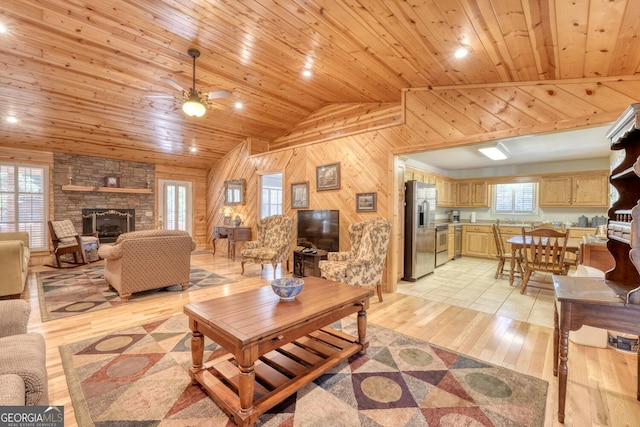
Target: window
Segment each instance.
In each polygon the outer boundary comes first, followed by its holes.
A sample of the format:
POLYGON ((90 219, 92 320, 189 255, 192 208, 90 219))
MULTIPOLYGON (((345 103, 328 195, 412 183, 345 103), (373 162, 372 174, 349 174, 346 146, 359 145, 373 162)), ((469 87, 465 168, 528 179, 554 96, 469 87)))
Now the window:
POLYGON ((532 214, 536 213, 537 207, 536 201, 537 197, 537 183, 520 183, 498 184, 494 185, 492 209, 493 213, 500 214, 532 214))
POLYGON ((46 216, 48 180, 48 168, 43 166, 36 166, 5 164, 0 164, 0 232, 24 231, 29 233, 30 241, 30 247, 32 251, 47 250, 48 246, 46 228, 46 216))
POLYGON ((266 174, 261 176, 261 218, 264 218, 268 216, 282 214, 282 197, 283 193, 282 186, 282 173, 275 173, 273 174, 266 174))

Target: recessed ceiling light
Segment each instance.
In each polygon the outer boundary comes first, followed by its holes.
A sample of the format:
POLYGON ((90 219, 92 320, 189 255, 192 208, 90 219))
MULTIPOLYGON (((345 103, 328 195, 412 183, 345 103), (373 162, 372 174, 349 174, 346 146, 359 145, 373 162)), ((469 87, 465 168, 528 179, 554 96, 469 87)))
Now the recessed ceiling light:
POLYGON ((241 101, 235 101, 234 106, 235 109, 242 109, 243 107, 243 102, 241 101))
POLYGON ((312 71, 309 69, 305 69, 302 71, 302 75, 305 77, 311 77, 312 75, 312 71))
POLYGON ((0 33, 6 33, 8 32, 8 28, 5 24, 1 23, 0 24, 0 33))
POLYGON ((197 152, 197 148, 195 146, 191 146, 189 150, 191 153, 195 153, 197 152))
POLYGON ((481 153, 492 160, 503 160, 508 158, 509 153, 505 146, 501 143, 498 143, 496 146, 484 147, 478 149, 481 153))
POLYGON ((12 123, 17 123, 18 121, 18 119, 14 116, 8 116, 6 119, 7 122, 12 123))
POLYGON ((464 45, 460 45, 457 49, 453 55, 457 58, 462 58, 468 55, 472 50, 470 46, 464 45))

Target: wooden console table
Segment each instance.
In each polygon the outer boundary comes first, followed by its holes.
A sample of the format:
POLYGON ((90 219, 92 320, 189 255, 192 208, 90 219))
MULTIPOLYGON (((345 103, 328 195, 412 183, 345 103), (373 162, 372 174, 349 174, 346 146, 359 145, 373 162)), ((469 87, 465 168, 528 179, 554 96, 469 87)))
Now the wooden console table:
POLYGON ((199 384, 224 411, 233 417, 236 424, 242 427, 252 426, 259 416, 352 355, 366 352, 366 311, 374 290, 311 277, 305 279, 304 287, 294 301, 282 302, 268 286, 186 305, 183 310, 189 319, 189 326, 192 332, 192 366, 190 376, 193 384, 199 384), (357 338, 326 326, 357 312, 357 338), (203 361, 204 335, 224 347, 229 353, 207 362, 203 361))
POLYGON ((216 239, 226 238, 228 241, 228 256, 232 258, 235 262, 235 256, 236 242, 243 241, 251 241, 251 227, 229 226, 214 226, 213 241, 213 254, 215 255, 216 248, 215 243, 216 239))
MULTIPOLYGON (((635 335, 640 335, 640 304, 625 303, 626 294, 633 288, 628 285, 607 281, 601 278, 560 276, 554 275, 553 280, 556 298, 554 317, 554 360, 553 371, 554 375, 559 377, 558 388, 558 422, 564 422, 568 368, 567 363, 568 359, 569 331, 578 329, 584 325, 613 330, 635 335)), ((637 399, 640 400, 640 376, 638 382, 637 399)), ((637 372, 640 372, 640 347, 638 353, 638 361, 637 372)))

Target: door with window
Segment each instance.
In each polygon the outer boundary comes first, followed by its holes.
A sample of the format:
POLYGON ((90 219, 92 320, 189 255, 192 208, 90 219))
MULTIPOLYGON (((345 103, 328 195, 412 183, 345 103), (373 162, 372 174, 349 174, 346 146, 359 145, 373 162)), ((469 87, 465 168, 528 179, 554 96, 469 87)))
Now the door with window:
POLYGON ((260 176, 260 186, 261 192, 260 205, 260 218, 264 218, 269 216, 282 214, 283 210, 283 204, 282 200, 283 196, 283 177, 282 173, 272 173, 268 174, 264 174, 260 176))
POLYGON ((159 199, 159 212, 158 225, 160 229, 175 230, 181 230, 186 231, 192 235, 192 214, 193 210, 192 201, 192 183, 187 181, 181 181, 159 180, 159 186, 160 190, 159 199))

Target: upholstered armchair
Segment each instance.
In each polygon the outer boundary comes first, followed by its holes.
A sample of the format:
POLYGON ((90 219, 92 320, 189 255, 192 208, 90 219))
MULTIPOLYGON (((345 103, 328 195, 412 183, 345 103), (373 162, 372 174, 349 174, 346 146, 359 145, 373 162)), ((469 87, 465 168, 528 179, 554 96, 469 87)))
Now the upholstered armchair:
POLYGON ((56 262, 54 267, 63 268, 61 263, 70 261, 62 261, 60 257, 67 254, 73 255, 73 264, 86 264, 88 261, 87 251, 97 251, 99 247, 99 241, 97 236, 80 236, 77 232, 70 219, 56 221, 48 221, 50 235, 53 245, 53 250, 56 262))
POLYGON ((376 286, 379 302, 383 300, 381 291, 382 277, 391 231, 391 223, 382 217, 377 217, 365 222, 351 224, 348 229, 351 246, 351 251, 329 252, 326 259, 319 262, 322 277, 331 280, 357 286, 376 286))
POLYGON ((35 332, 27 333, 27 325, 31 310, 29 303, 21 299, 0 301, 0 406, 49 405, 48 390, 48 378, 46 368, 46 350, 45 341, 42 335, 35 332))
POLYGON ((0 232, 0 271, 3 273, 0 276, 0 296, 9 296, 12 298, 19 298, 24 289, 27 279, 30 258, 29 235, 27 232, 0 232))
POLYGON ((175 285, 180 285, 184 291, 189 288, 190 278, 191 252, 196 249, 196 244, 187 231, 173 230, 143 230, 120 234, 114 244, 104 244, 98 250, 100 257, 105 260, 104 277, 109 286, 118 293, 122 301, 128 301, 133 293, 164 288, 175 285))
POLYGON ((286 262, 287 273, 289 270, 289 256, 292 237, 292 219, 284 215, 273 215, 260 220, 257 225, 257 240, 246 242, 241 252, 242 262, 241 261, 242 275, 244 272, 244 264, 248 262, 261 264, 261 268, 266 263, 272 264, 274 271, 274 280, 276 277, 276 268, 278 263, 286 262))

